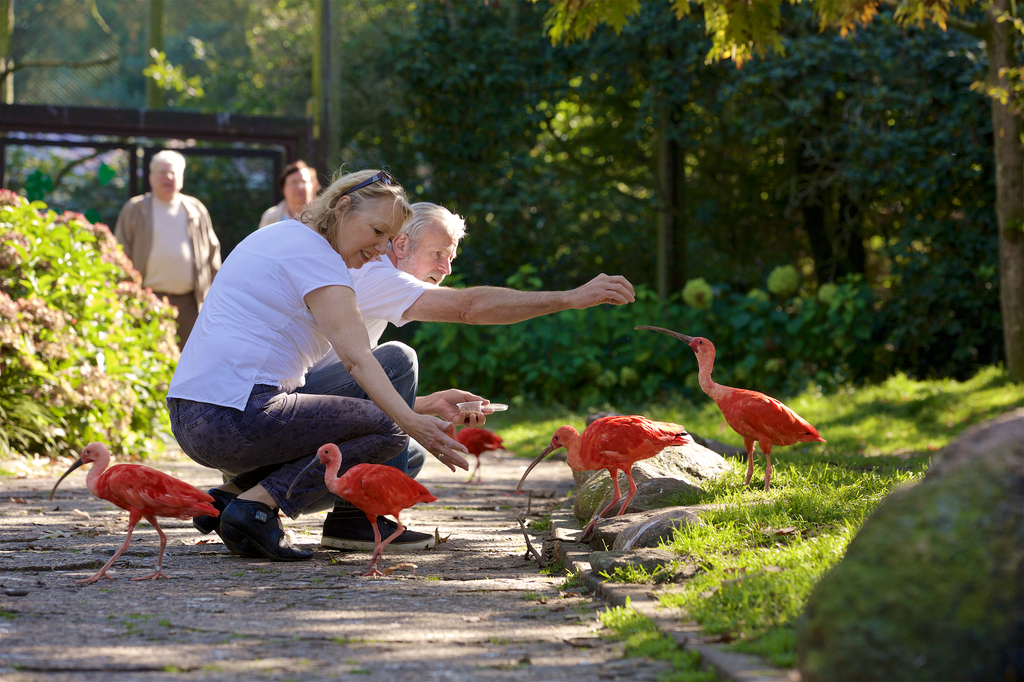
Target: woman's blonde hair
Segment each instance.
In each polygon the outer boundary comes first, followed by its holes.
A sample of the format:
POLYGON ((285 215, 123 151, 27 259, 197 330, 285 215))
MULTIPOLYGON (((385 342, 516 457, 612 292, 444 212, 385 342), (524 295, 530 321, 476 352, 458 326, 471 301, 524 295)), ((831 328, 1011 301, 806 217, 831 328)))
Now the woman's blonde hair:
POLYGON ((399 229, 412 216, 412 209, 404 188, 396 183, 388 184, 382 181, 371 183, 348 194, 350 189, 371 178, 382 171, 376 170, 366 170, 343 174, 339 169, 335 174, 330 185, 318 196, 300 216, 302 222, 312 226, 325 237, 335 250, 339 250, 339 242, 340 230, 346 216, 350 211, 357 213, 363 210, 368 203, 379 200, 389 199, 393 200, 393 211, 400 213, 399 229), (338 205, 343 196, 348 196, 351 202, 342 214, 337 214, 338 205))

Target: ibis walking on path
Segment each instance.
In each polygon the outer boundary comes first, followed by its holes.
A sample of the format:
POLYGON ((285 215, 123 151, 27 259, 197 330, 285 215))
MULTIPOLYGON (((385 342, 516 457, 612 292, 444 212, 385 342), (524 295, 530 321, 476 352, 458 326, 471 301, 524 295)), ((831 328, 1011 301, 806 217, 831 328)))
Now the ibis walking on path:
MULTIPOLYGON (((47 497, 66 464, 23 478, 0 476, 0 673, 3 682, 59 682, 275 680, 390 682, 425 681, 579 682, 582 678, 652 682, 670 672, 666 661, 625 656, 625 643, 608 637, 598 615, 630 598, 634 609, 643 603, 660 612, 649 585, 594 585, 588 580, 567 580, 565 571, 541 572, 533 558, 525 558, 526 544, 517 516, 540 523, 554 510, 564 513, 574 484, 563 465, 537 466, 529 480, 551 497, 515 495, 515 488, 529 460, 483 453, 488 474, 482 483, 466 483, 464 472, 453 473, 430 456, 417 479, 439 500, 402 511, 402 522, 414 530, 438 534, 443 541, 425 552, 387 548, 386 577, 352 575, 365 569, 371 553, 320 549, 319 541, 326 512, 282 520, 298 545, 316 550, 310 562, 281 562, 231 555, 216 534, 201 535, 189 520, 159 519, 168 539, 164 571, 173 579, 133 582, 126 578, 151 569, 157 554, 157 532, 144 523, 135 530, 134 541, 107 569, 116 578, 85 586, 76 584, 108 561, 125 537, 130 513, 89 493, 84 476, 67 476, 52 503, 47 497)), ((203 490, 221 484, 221 475, 180 455, 148 464, 203 490)), ((544 533, 531 530, 531 541, 540 549, 544 533)))

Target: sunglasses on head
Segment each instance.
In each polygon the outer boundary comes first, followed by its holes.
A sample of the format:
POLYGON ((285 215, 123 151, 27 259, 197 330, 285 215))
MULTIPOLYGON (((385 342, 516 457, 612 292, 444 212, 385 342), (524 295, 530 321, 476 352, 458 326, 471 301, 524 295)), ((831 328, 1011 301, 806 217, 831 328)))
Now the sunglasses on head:
POLYGON ((368 179, 345 191, 341 196, 345 196, 362 188, 377 182, 382 182, 387 185, 399 185, 398 181, 389 173, 386 171, 380 171, 368 179))

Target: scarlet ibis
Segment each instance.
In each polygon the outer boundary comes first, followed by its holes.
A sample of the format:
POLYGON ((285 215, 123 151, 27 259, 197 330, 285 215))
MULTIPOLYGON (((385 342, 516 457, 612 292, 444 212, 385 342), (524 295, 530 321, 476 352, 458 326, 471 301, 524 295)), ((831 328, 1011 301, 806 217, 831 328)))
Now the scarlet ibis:
POLYGON ((349 502, 364 512, 374 530, 375 547, 365 575, 372 576, 383 575, 377 566, 386 546, 406 530, 399 517, 400 512, 420 502, 428 503, 438 500, 424 486, 394 467, 367 463, 357 464, 338 478, 343 455, 335 443, 327 443, 318 450, 318 457, 313 459, 296 477, 287 493, 289 497, 295 484, 308 471, 322 462, 326 465, 325 484, 330 491, 349 502), (391 515, 397 522, 397 528, 393 534, 383 541, 377 523, 377 515, 391 515))
POLYGON ((472 481, 475 473, 477 477, 477 482, 481 482, 480 465, 480 456, 483 452, 491 450, 498 450, 503 448, 503 440, 496 434, 489 430, 484 428, 473 427, 460 429, 455 436, 456 440, 466 446, 469 453, 476 457, 476 465, 467 482, 472 481))
POLYGON ((677 424, 654 421, 639 415, 621 416, 616 415, 603 417, 592 422, 581 435, 573 426, 565 425, 557 429, 549 445, 526 469, 517 488, 518 493, 530 471, 550 453, 562 447, 568 449, 567 464, 575 471, 606 469, 611 477, 614 493, 613 499, 600 513, 593 518, 585 529, 581 541, 585 542, 589 539, 598 519, 602 518, 621 498, 617 471, 623 471, 629 483, 630 490, 617 514, 622 516, 637 490, 631 471, 635 462, 653 457, 669 446, 682 445, 693 442, 685 428, 677 424))
POLYGON ((760 392, 723 386, 715 382, 711 377, 715 356, 715 347, 711 341, 702 337, 692 337, 663 328, 643 325, 634 328, 659 331, 681 340, 690 345, 696 355, 699 367, 699 382, 703 391, 716 402, 729 426, 743 437, 748 457, 746 484, 749 485, 753 470, 754 441, 759 442, 766 457, 765 492, 769 489, 773 469, 770 460, 772 446, 787 446, 799 442, 827 442, 812 425, 783 403, 760 392))
POLYGON ((112 579, 106 572, 128 547, 134 529, 140 518, 144 518, 159 532, 160 546, 156 572, 132 580, 152 580, 169 578, 162 571, 162 562, 167 539, 157 520, 158 516, 185 519, 205 515, 216 517, 220 512, 212 505, 213 497, 189 484, 148 466, 126 463, 118 464, 107 470, 111 456, 107 446, 94 441, 82 451, 81 455, 57 481, 50 495, 51 501, 60 482, 74 470, 87 463, 94 463, 86 477, 87 488, 94 496, 108 501, 129 512, 129 522, 127 536, 122 544, 102 568, 91 577, 75 582, 89 584, 97 582, 101 577, 112 579))

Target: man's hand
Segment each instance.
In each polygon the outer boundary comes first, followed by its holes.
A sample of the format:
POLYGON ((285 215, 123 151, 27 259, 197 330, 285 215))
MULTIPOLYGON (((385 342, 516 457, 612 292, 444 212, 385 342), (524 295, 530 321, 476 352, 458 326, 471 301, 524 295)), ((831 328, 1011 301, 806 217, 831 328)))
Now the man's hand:
POLYGON ((620 305, 635 302, 635 292, 631 283, 624 276, 609 276, 603 273, 573 291, 573 295, 579 298, 579 304, 576 308, 583 309, 602 304, 620 305))

